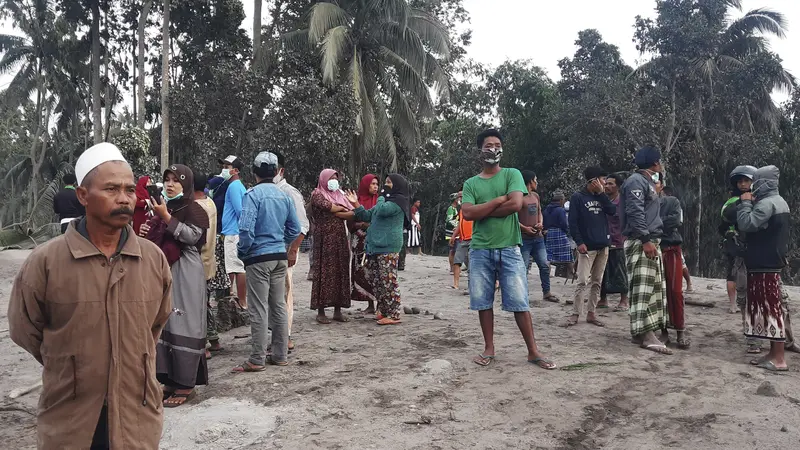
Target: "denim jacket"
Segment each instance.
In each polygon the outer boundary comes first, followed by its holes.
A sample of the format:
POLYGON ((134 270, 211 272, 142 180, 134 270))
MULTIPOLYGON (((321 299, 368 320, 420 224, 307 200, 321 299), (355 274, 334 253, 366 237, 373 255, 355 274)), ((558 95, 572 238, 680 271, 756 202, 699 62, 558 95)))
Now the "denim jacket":
POLYGON ((299 236, 301 230, 293 201, 273 183, 263 182, 248 190, 244 196, 241 216, 239 222, 239 232, 238 255, 245 265, 249 265, 261 262, 287 259, 287 246, 299 236))

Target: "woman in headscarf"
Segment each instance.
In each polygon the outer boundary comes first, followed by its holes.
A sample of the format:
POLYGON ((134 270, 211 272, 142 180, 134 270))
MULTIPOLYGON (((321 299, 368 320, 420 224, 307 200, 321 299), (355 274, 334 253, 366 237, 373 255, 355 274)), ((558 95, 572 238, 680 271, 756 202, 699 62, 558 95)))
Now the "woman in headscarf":
POLYGON ((195 396, 195 386, 207 384, 208 375, 205 354, 206 323, 205 274, 200 252, 206 241, 205 236, 210 225, 208 215, 202 207, 194 201, 194 184, 192 171, 184 165, 173 164, 164 173, 162 198, 152 200, 155 217, 142 227, 148 239, 161 247, 170 263, 173 280, 172 291, 173 311, 164 329, 157 345, 156 371, 158 380, 164 385, 164 407, 178 407, 195 396))
MULTIPOLYGON (((353 267, 352 272, 352 293, 351 298, 356 301, 367 301, 368 305, 363 314, 375 314, 375 297, 366 273, 365 245, 369 221, 359 221, 356 217, 356 222, 350 227, 351 233, 351 243, 353 254, 352 263, 353 267)), ((379 181, 377 176, 373 174, 367 174, 361 180, 357 193, 358 202, 368 211, 375 206, 378 200, 379 181)))
POLYGON ((360 203, 357 194, 348 192, 348 199, 355 208, 355 219, 371 223, 367 230, 366 249, 368 264, 368 272, 378 304, 378 325, 391 325, 400 323, 400 294, 398 280, 399 253, 403 245, 403 227, 411 223, 411 213, 408 195, 408 183, 402 175, 392 174, 386 178, 382 195, 373 208, 368 210, 360 203))
POLYGON ((349 308, 351 304, 351 252, 348 227, 346 222, 354 218, 352 207, 339 187, 339 173, 332 169, 325 169, 320 174, 317 187, 313 192, 311 198, 311 207, 313 220, 315 227, 313 243, 314 261, 312 273, 311 309, 319 311, 316 320, 322 324, 330 324, 331 320, 326 315, 325 308, 334 307, 333 320, 341 322, 350 321, 342 313, 341 308, 349 308))
POLYGON ((148 215, 148 205, 147 203, 150 198, 149 194, 147 190, 147 186, 152 184, 149 176, 142 176, 138 179, 135 191, 136 197, 136 202, 134 210, 133 223, 133 228, 135 233, 139 233, 140 228, 142 224, 146 223, 149 218, 148 215))

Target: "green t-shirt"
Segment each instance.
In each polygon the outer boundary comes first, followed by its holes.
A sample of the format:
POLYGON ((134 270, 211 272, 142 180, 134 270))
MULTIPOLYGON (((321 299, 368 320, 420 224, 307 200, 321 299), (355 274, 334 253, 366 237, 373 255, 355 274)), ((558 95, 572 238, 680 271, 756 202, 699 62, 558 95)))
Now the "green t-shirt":
MULTIPOLYGON (((515 192, 528 192, 523 179, 519 170, 511 168, 502 168, 500 172, 487 179, 475 176, 466 181, 463 188, 463 203, 477 205, 489 202, 495 198, 515 192)), ((522 245, 520 226, 517 212, 503 218, 490 217, 474 222, 471 249, 498 249, 522 245)))

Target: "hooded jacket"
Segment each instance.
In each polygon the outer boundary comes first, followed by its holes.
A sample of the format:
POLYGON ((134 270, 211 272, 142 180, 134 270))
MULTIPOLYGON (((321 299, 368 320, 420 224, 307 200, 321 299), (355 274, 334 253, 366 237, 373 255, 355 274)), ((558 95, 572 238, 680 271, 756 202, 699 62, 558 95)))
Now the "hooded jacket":
POLYGON ((570 211, 569 215, 570 235, 578 246, 585 244, 588 250, 600 250, 610 246, 610 240, 607 217, 615 215, 617 211, 616 205, 612 203, 605 193, 594 194, 585 189, 574 194, 570 200, 570 211))
POLYGON ((636 239, 644 243, 662 237, 663 224, 660 214, 660 203, 655 190, 655 185, 651 178, 639 170, 625 180, 620 198, 620 210, 622 214, 622 220, 623 234, 630 239, 636 239))
POLYGON ((662 236, 660 244, 662 248, 679 245, 682 245, 682 236, 680 232, 680 228, 683 224, 683 214, 680 202, 676 197, 666 195, 660 198, 660 215, 662 220, 663 226, 662 236))
POLYGON ((789 207, 785 200, 779 195, 779 169, 772 165, 758 169, 755 175, 752 190, 756 201, 742 200, 737 211, 737 224, 740 232, 746 233, 747 247, 745 258, 745 263, 749 272, 779 272, 785 267, 790 234, 789 207))
POLYGON ((555 201, 547 205, 543 213, 543 228, 546 230, 553 228, 557 228, 562 230, 569 235, 569 224, 567 218, 566 210, 560 203, 560 201, 555 201))

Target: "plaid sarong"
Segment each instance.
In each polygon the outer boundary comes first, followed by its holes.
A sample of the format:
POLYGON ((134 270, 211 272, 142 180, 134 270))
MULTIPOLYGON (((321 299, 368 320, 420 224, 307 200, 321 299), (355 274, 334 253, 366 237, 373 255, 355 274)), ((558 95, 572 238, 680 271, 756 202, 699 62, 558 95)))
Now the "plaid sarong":
POLYGON ((569 263, 573 262, 573 255, 569 240, 566 233, 562 230, 558 228, 551 228, 547 230, 545 242, 548 260, 551 263, 569 263))
POLYGON ((629 290, 631 335, 637 336, 647 332, 665 329, 668 321, 668 315, 666 307, 666 287, 663 275, 662 257, 658 242, 653 242, 658 250, 658 257, 652 260, 647 258, 644 252, 642 243, 638 240, 626 240, 624 246, 627 263, 627 269, 629 280, 629 290))

